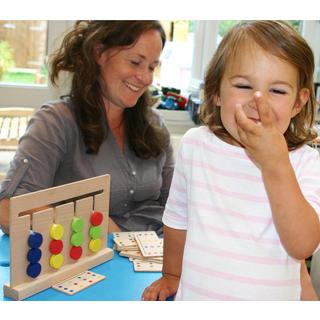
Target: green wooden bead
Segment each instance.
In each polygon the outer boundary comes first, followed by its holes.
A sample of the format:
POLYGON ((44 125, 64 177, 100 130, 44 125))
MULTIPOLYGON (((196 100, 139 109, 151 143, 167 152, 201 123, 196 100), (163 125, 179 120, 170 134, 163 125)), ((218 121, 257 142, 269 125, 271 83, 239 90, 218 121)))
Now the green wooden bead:
POLYGON ((89 230, 89 234, 92 239, 97 239, 101 237, 102 229, 100 226, 91 226, 89 230))
POLYGON ((81 246, 83 242, 84 238, 83 240, 84 236, 83 238, 83 233, 79 232, 75 232, 77 233, 73 233, 71 237, 70 241, 73 246, 81 246))
POLYGON ((78 217, 74 217, 72 220, 72 222, 71 227, 73 232, 81 232, 83 230, 84 226, 84 221, 83 219, 78 217))

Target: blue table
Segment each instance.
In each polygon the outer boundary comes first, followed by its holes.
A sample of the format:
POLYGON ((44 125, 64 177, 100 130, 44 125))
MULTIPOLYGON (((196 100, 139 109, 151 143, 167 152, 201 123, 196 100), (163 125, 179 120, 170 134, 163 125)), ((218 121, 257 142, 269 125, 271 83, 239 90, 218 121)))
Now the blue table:
MULTIPOLYGON (((141 296, 144 289, 162 275, 158 272, 147 273, 149 272, 135 272, 132 264, 127 258, 119 256, 115 250, 113 259, 91 269, 92 271, 105 276, 105 279, 82 291, 72 296, 66 294, 50 288, 45 290, 26 299, 29 301, 112 301, 126 301, 141 300, 141 296)), ((1 288, 0 293, 0 301, 12 300, 3 296, 3 284, 9 283, 10 272, 9 263, 9 237, 5 235, 0 230, 0 284, 1 288)), ((110 234, 107 242, 109 247, 113 247, 113 241, 110 234)))

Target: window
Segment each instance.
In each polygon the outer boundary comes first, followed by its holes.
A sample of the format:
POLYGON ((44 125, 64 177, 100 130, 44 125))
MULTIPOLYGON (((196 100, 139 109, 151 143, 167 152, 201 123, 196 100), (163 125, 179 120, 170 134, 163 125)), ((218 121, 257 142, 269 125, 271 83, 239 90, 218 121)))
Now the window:
POLYGON ((155 75, 154 83, 166 87, 172 87, 186 91, 188 88, 191 77, 191 71, 193 55, 195 22, 190 20, 167 20, 161 21, 166 33, 167 41, 161 56, 161 65, 155 75))
POLYGON ((48 75, 46 63, 47 49, 47 34, 48 22, 44 20, 17 20, 19 21, 2 20, 0 23, 0 81, 3 83, 30 84, 47 84, 48 80, 48 75))
POLYGON ((45 101, 56 98, 60 96, 60 89, 53 88, 49 83, 46 62, 48 56, 60 43, 61 37, 65 30, 73 24, 73 21, 58 21, 30 20, 26 21, 20 20, 0 20, 0 72, 2 72, 2 79, 0 79, 0 107, 38 107, 45 101))

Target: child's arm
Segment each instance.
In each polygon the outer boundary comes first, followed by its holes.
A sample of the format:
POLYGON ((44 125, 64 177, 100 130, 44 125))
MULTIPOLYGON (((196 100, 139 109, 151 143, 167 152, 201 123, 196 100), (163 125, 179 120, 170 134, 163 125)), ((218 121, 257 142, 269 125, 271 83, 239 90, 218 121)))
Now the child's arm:
POLYGON ((301 290, 301 300, 304 301, 317 301, 319 300, 315 291, 312 284, 310 276, 308 272, 307 267, 305 261, 302 261, 301 264, 300 274, 301 290))
POLYGON ((164 226, 164 256, 162 276, 161 278, 154 282, 148 287, 144 291, 142 296, 142 300, 159 300, 163 301, 177 292, 180 279, 182 265, 182 261, 183 255, 186 236, 186 230, 179 230, 171 228, 164 226))
POLYGON ((319 219, 316 212, 303 196, 290 161, 286 142, 283 134, 278 131, 275 125, 275 120, 271 109, 263 100, 260 93, 255 93, 255 101, 260 117, 261 123, 255 123, 246 117, 241 106, 237 106, 236 116, 236 120, 238 127, 238 131, 241 142, 260 168, 272 210, 274 223, 282 243, 289 255, 297 259, 305 259, 312 255, 319 243, 320 239, 320 228, 319 219))

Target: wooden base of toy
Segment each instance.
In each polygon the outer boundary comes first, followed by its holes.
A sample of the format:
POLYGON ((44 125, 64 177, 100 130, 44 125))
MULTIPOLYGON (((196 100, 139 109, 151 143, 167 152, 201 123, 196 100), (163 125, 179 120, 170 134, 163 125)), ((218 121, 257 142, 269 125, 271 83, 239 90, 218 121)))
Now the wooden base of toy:
POLYGON ((22 284, 12 288, 7 284, 3 286, 4 295, 13 299, 14 300, 22 300, 27 298, 41 291, 51 287, 53 283, 58 283, 63 281, 69 278, 78 273, 83 272, 97 265, 105 262, 113 258, 113 250, 109 248, 106 248, 101 250, 93 256, 84 258, 84 259, 77 262, 73 265, 68 265, 53 273, 49 275, 39 276, 36 284, 32 282, 22 284))
POLYGON ((9 204, 10 212, 10 284, 4 285, 4 295, 15 300, 21 300, 39 292, 106 261, 113 257, 113 250, 107 247, 107 239, 109 208, 110 175, 104 175, 95 177, 10 198, 9 204), (28 255, 30 248, 28 241, 31 231, 42 234, 43 241, 39 248, 43 254, 40 256, 41 274, 34 279, 26 272, 29 265, 28 255), (63 266, 57 270, 52 268, 50 264, 51 253, 49 249, 52 238, 49 230, 53 224, 58 224, 64 231, 60 239, 64 245, 61 254, 63 258, 63 266), (74 217, 81 218, 84 222, 83 228, 81 232, 83 237, 81 259, 74 261, 69 254, 71 245, 72 223, 74 217), (100 237, 102 249, 96 253, 89 250, 91 221, 91 215, 95 210, 102 215, 102 221, 100 225, 102 232, 100 237), (39 212, 36 208, 42 208, 39 212))

